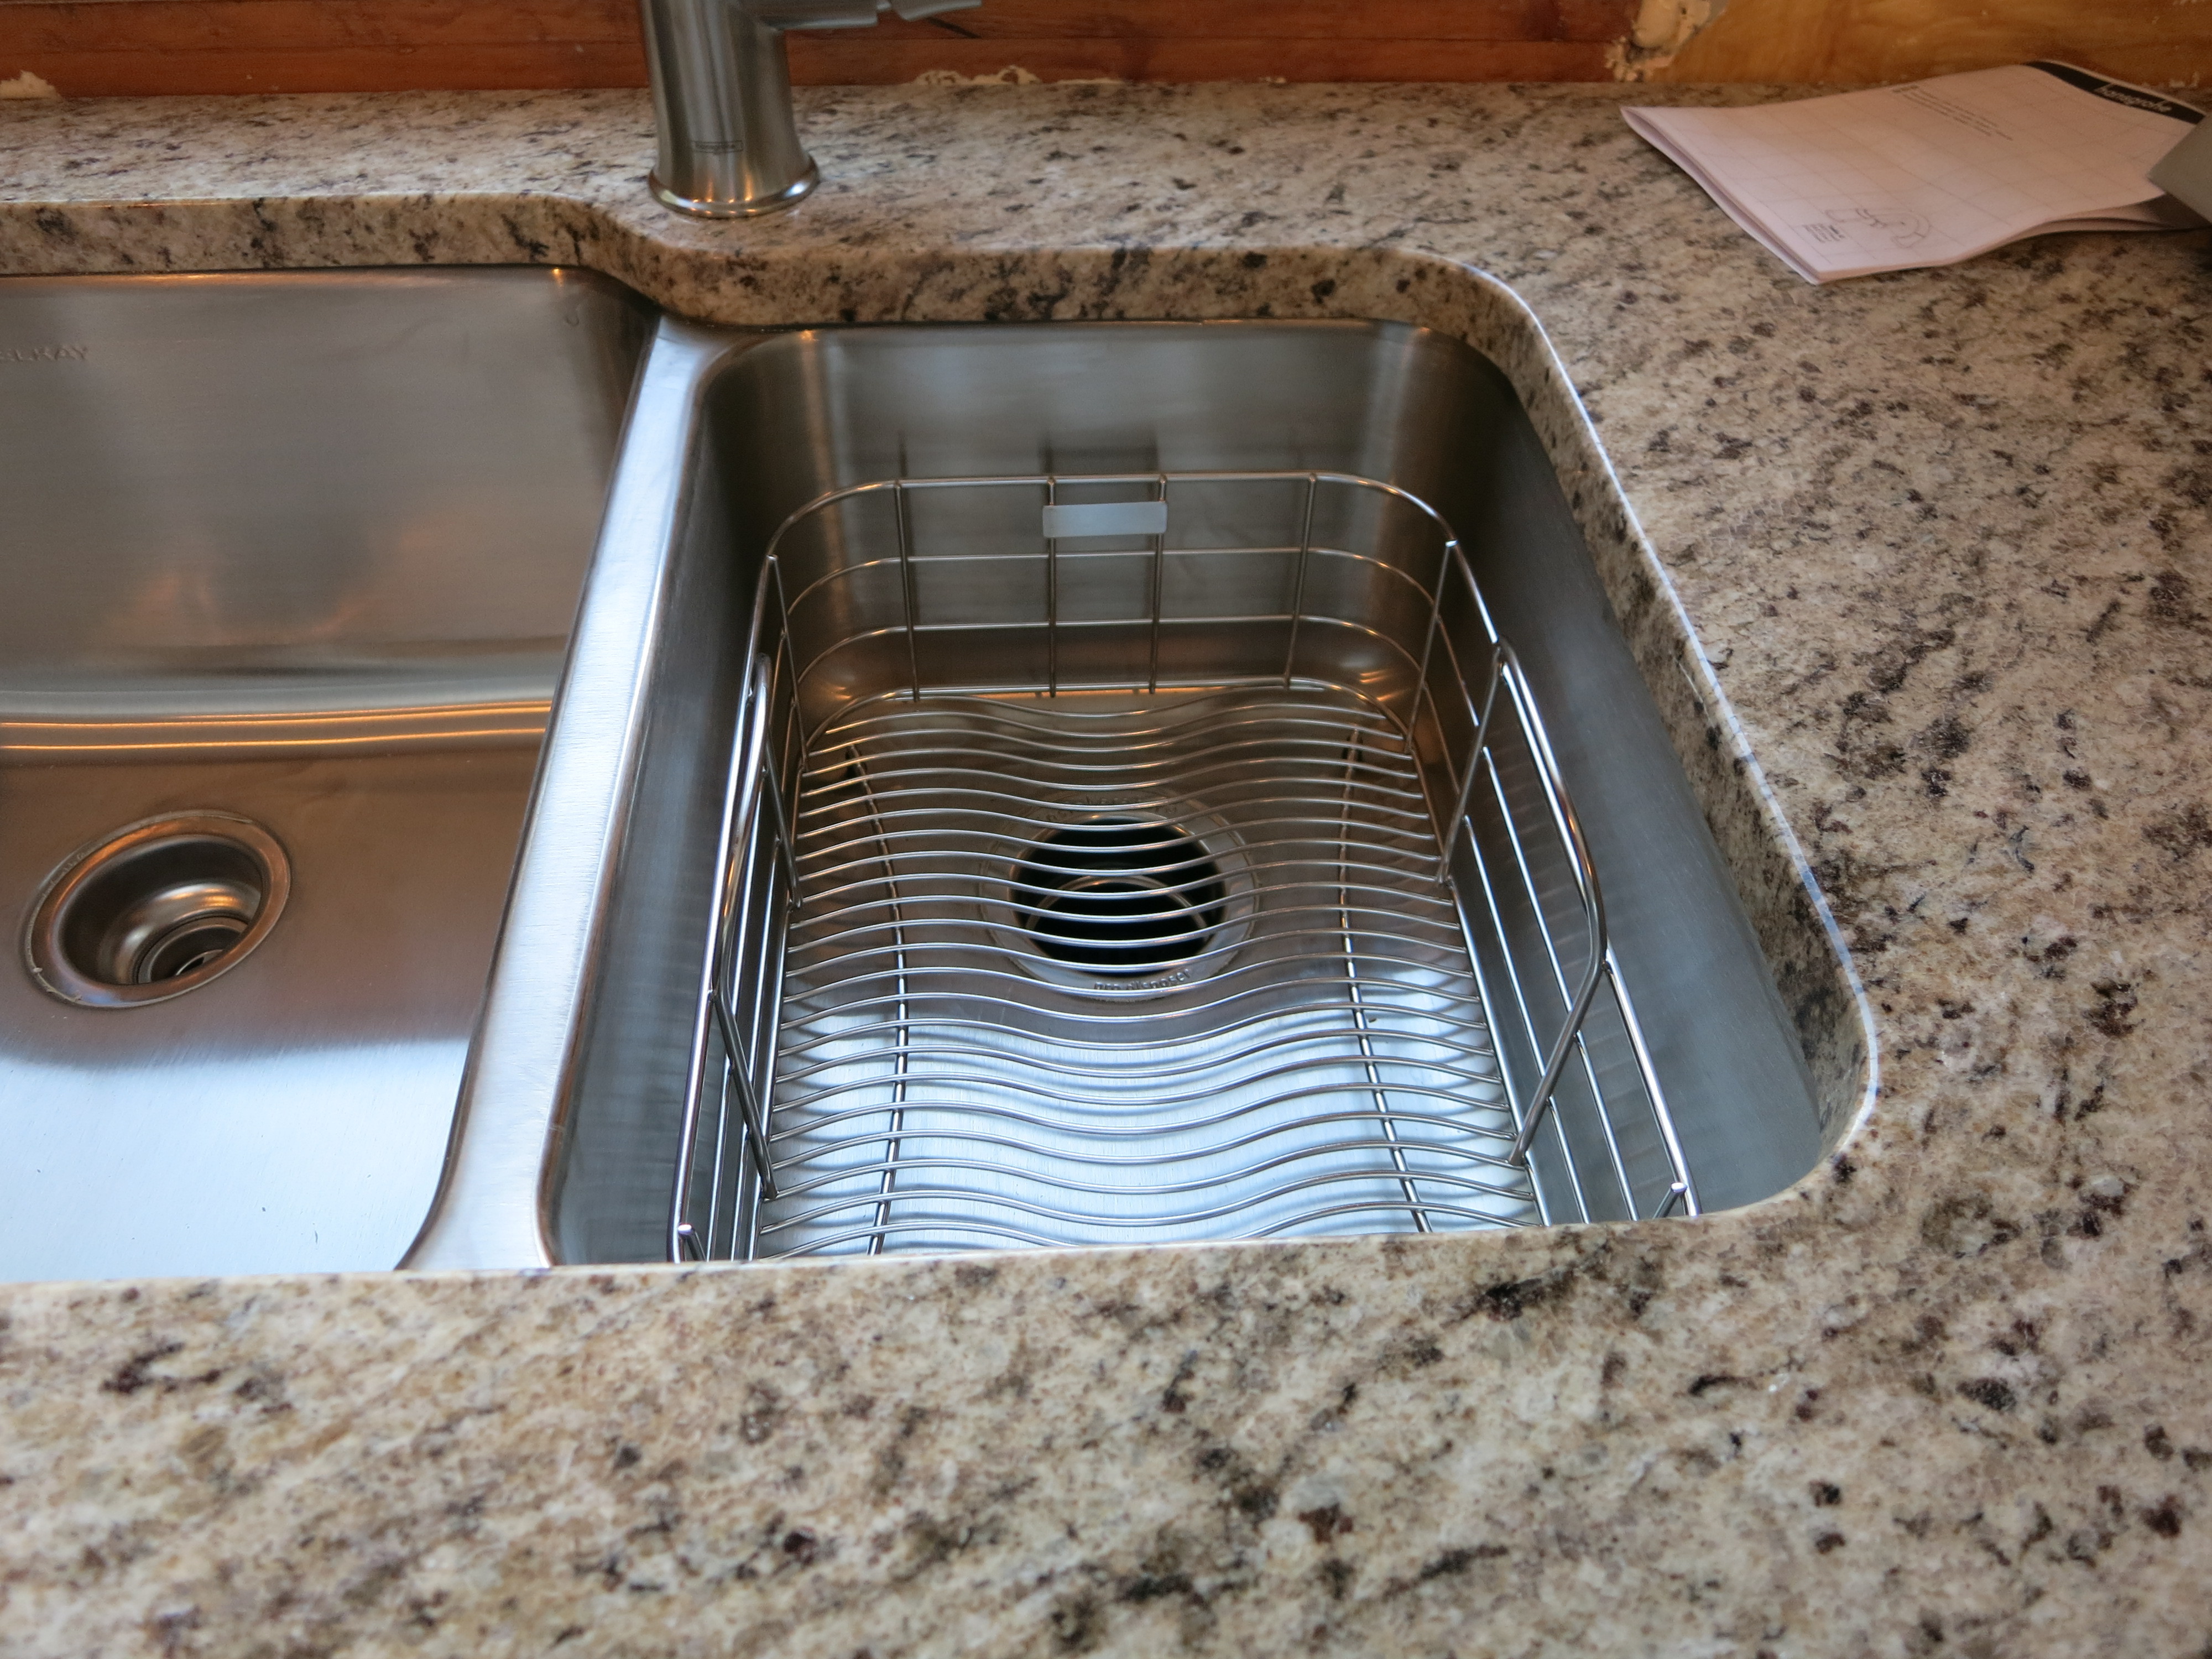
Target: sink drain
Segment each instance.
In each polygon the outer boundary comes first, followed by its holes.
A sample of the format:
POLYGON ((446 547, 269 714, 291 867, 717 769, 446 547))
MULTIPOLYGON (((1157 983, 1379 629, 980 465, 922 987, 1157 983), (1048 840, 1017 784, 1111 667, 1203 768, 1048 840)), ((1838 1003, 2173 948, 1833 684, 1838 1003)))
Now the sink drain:
POLYGON ((47 878, 23 941, 29 971, 43 988, 67 1000, 88 1006, 133 1006, 166 1000, 205 984, 243 959, 272 928, 289 895, 289 866, 282 848, 270 834, 248 820, 227 813, 203 812, 149 819, 127 826, 76 854, 47 878))
POLYGON ((1206 949, 1224 918, 1226 889, 1220 867, 1197 838, 1172 825, 1127 817, 1109 817, 1062 827, 1033 843, 1014 870, 1010 891, 1036 947, 1054 961, 1087 975, 1146 979, 1168 975, 1206 949))

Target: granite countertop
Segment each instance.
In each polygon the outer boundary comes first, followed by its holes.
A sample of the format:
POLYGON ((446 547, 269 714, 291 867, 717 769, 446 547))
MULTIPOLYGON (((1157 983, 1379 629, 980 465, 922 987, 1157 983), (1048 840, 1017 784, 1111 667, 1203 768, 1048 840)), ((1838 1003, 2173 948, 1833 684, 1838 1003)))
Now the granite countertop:
MULTIPOLYGON (((2172 1656, 2212 1654, 2212 994, 2203 977, 2212 840, 2212 234, 2047 238, 1957 267, 1812 289, 1780 268, 1625 128, 1603 88, 996 88, 823 90, 802 100, 827 183, 798 215, 735 228, 679 222, 642 195, 650 112, 634 93, 12 104, 0 112, 0 271, 32 272, 527 259, 590 264, 687 313, 735 322, 1067 316, 1376 315, 1449 327, 1497 352, 1533 409, 1770 945, 1824 925, 1791 874, 1792 836, 1811 861, 1866 994, 1875 1055, 1839 1039, 1822 1060, 1835 1148, 1783 1197, 1700 1221, 1417 1239, 808 1266, 33 1285, 0 1288, 0 1654, 1039 1654, 2172 1656)), ((1783 949, 1785 989, 1860 1030, 1842 971, 1783 949)))

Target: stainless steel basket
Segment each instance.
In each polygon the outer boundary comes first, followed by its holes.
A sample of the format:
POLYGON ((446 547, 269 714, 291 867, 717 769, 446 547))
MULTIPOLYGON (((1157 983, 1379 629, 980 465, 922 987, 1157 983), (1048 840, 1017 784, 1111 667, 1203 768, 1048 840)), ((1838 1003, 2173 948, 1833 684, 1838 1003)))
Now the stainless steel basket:
POLYGON ((1422 501, 1391 484, 1331 471, 1264 471, 890 480, 827 493, 783 523, 762 568, 721 834, 720 908, 702 972, 668 1248, 678 1260, 1413 1231, 1695 1212, 1698 1200, 1607 941, 1600 888, 1526 678, 1494 629, 1451 530, 1422 501))

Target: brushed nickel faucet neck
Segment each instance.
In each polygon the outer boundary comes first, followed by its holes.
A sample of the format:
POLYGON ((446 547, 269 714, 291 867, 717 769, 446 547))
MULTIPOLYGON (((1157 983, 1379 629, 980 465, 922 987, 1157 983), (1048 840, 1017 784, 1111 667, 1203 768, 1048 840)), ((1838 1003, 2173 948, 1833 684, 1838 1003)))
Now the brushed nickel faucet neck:
POLYGON ((791 207, 813 190, 819 173, 796 132, 784 35, 790 29, 869 27, 887 9, 909 20, 975 6, 981 0, 640 0, 658 129, 657 162, 647 183, 655 198, 674 210, 709 219, 750 216, 791 207))

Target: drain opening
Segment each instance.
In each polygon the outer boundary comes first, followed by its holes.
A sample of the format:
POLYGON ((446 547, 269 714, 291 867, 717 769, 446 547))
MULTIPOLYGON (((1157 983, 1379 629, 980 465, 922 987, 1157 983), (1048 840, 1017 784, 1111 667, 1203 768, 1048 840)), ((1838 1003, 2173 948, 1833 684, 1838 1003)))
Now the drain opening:
POLYGON ((1035 842, 1013 871, 1012 897, 1025 908, 1023 921, 1041 951, 1058 963, 1103 975, 1144 977, 1171 969, 1204 951, 1224 918, 1226 891, 1220 868, 1197 838, 1171 825, 1130 818, 1114 817, 1064 827, 1035 842))
POLYGON ((90 952, 98 965, 94 975, 109 983, 153 984, 179 978, 208 967, 232 950, 249 930, 263 896, 246 882, 183 882, 147 895, 117 917, 90 952))
POLYGON ((31 974, 46 989, 70 1001, 96 1006, 139 1006, 194 989, 231 968, 264 938, 289 895, 289 871, 281 847, 259 826, 228 814, 205 813, 148 820, 127 827, 70 859, 48 879, 24 940, 31 974))

